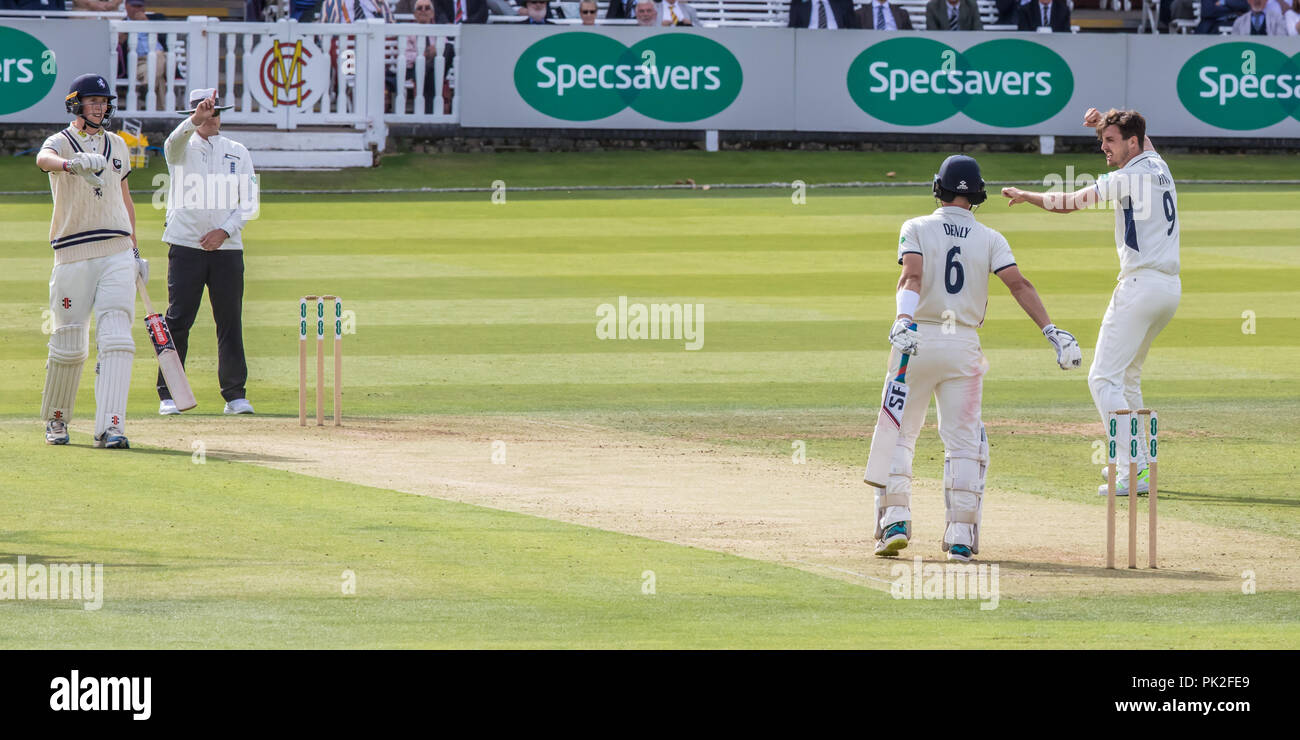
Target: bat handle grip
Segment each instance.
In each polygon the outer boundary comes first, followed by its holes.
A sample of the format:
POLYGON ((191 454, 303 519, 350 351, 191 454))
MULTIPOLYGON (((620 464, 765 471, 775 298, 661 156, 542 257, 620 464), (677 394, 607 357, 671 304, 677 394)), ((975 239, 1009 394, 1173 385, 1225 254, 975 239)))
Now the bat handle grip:
MULTIPOLYGON (((900 362, 899 372, 896 379, 899 382, 905 382, 906 371, 910 355, 906 354, 902 354, 900 362)), ((909 325, 909 329, 914 331, 918 328, 916 322, 914 322, 909 325)))
POLYGON ((138 292, 145 306, 147 315, 152 315, 154 312, 146 287, 138 273, 136 276, 136 284, 138 292))

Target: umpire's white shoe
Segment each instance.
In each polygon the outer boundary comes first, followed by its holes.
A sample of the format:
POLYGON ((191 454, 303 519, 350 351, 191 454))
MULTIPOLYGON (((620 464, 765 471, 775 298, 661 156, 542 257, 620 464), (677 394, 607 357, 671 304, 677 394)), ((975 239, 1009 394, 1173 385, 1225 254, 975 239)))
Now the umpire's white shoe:
POLYGON ((252 405, 247 399, 239 398, 226 403, 224 408, 223 413, 228 415, 245 414, 254 414, 254 410, 252 405))
POLYGON ((94 438, 94 446, 98 448, 117 449, 129 449, 130 445, 128 440, 121 429, 117 427, 110 426, 101 434, 94 438))
POLYGON ((47 422, 45 434, 46 443, 52 445, 64 445, 68 444, 70 437, 67 428, 66 423, 60 420, 51 420, 47 422))
POLYGON ((163 415, 178 415, 182 413, 177 407, 173 399, 163 399, 160 403, 158 414, 163 415))

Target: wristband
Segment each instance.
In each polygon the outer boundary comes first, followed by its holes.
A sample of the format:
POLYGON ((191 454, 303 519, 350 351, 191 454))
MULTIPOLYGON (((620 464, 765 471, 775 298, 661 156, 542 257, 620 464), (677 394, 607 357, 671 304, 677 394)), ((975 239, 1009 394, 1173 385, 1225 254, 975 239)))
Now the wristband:
POLYGON ((62 170, 65 172, 70 172, 69 166, 70 162, 69 160, 65 159, 62 164, 62 170))
POLYGON ((897 315, 915 316, 915 312, 919 302, 919 294, 915 291, 905 289, 899 291, 896 295, 896 299, 897 315))

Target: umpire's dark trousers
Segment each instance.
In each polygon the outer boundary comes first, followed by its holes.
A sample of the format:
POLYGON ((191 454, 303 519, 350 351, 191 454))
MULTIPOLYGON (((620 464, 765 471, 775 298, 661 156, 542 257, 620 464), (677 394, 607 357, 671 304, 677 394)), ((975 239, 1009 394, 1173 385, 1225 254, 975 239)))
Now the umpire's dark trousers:
MULTIPOLYGON (((205 285, 207 288, 216 330, 218 354, 218 375, 222 396, 227 402, 245 397, 245 386, 248 374, 242 336, 242 306, 244 274, 243 250, 206 250, 170 244, 167 282, 169 299, 166 320, 181 361, 185 362, 190 331, 200 306, 205 285)), ((157 380, 159 398, 165 400, 171 398, 160 371, 157 380)))

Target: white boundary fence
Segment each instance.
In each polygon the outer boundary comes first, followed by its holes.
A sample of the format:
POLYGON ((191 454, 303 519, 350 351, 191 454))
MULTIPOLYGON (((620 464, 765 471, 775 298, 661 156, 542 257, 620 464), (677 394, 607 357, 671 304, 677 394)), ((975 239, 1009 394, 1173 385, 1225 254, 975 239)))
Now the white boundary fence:
POLYGON ((135 119, 175 118, 177 110, 186 109, 189 89, 217 88, 222 104, 235 106, 222 116, 225 123, 267 125, 285 129, 316 125, 350 127, 367 132, 367 141, 382 146, 388 123, 458 123, 460 102, 455 94, 454 57, 460 30, 456 25, 385 24, 381 22, 346 24, 302 24, 289 20, 272 23, 220 22, 212 18, 192 17, 184 21, 111 21, 112 32, 126 35, 125 76, 117 79, 117 61, 109 65, 118 94, 118 115, 135 119), (144 33, 148 50, 162 42, 166 52, 138 55, 139 35, 144 33), (408 49, 415 62, 407 66, 408 49))

